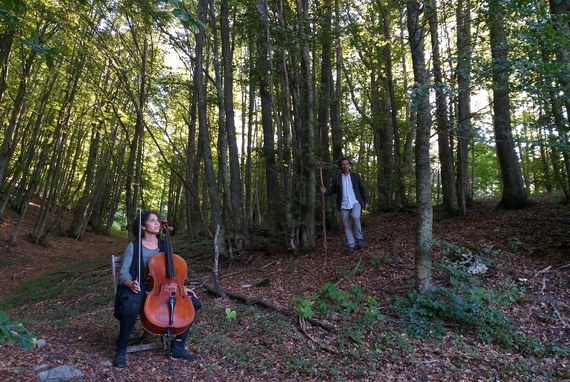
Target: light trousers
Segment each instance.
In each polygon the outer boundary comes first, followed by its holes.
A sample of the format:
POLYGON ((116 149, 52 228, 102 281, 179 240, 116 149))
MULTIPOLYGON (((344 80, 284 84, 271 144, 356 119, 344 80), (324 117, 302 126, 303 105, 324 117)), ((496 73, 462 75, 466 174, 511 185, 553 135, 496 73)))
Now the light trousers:
POLYGON ((342 216, 348 248, 354 249, 356 244, 355 241, 355 236, 357 240, 363 240, 360 216, 361 216, 361 207, 360 203, 355 203, 352 209, 341 209, 340 211, 342 216), (354 234, 352 233, 354 228, 354 234))

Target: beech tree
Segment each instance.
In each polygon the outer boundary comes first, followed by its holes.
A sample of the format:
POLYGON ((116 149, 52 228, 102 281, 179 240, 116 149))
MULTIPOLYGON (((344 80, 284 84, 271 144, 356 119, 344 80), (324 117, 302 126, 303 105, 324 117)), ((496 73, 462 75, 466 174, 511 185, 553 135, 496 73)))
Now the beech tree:
POLYGON ((509 209, 525 207, 527 203, 527 196, 522 178, 519 161, 516 153, 512 134, 511 115, 511 106, 509 94, 510 83, 509 76, 510 65, 508 55, 508 44, 504 24, 506 9, 500 0, 489 0, 488 20, 490 32, 490 41, 492 53, 493 89, 493 122, 498 158, 501 171, 501 176, 503 188, 501 201, 498 205, 509 209))
MULTIPOLYGON (((58 229, 79 238, 88 230, 110 234, 114 221, 128 227, 137 208, 158 208, 178 225, 178 231, 191 239, 208 239, 220 226, 219 248, 247 248, 253 236, 261 232, 284 241, 292 251, 302 254, 320 245, 315 230, 322 209, 316 198, 321 169, 324 183, 328 183, 341 156, 351 157, 370 191, 373 213, 403 208, 418 208, 417 288, 430 287, 429 269, 432 203, 438 200, 440 183, 435 175, 440 168, 444 205, 452 216, 466 216, 472 196, 501 196, 501 206, 520 209, 534 193, 562 191, 567 196, 570 190, 567 103, 569 37, 566 2, 535 3, 532 16, 523 2, 475 4, 466 0, 420 6, 417 2, 277 2, 181 1, 73 2, 66 7, 48 0, 39 3, 15 1, 15 8, 0 12, 0 121, 3 140, 0 149, 0 215, 7 207, 23 215, 36 197, 41 212, 31 240, 40 243, 58 229), (438 133, 438 148, 429 145, 432 132, 438 133), (479 103, 491 93, 493 109, 479 103), (70 227, 60 227, 66 214, 72 217, 70 227), (429 24, 430 40, 424 36, 429 24)), ((337 213, 332 200, 326 202, 328 228, 338 229, 337 213)))
POLYGON ((414 78, 416 85, 413 98, 413 109, 417 114, 417 120, 415 148, 416 172, 418 215, 416 233, 415 276, 416 289, 422 291, 433 287, 431 248, 433 213, 432 209, 429 148, 429 142, 431 127, 431 117, 429 111, 428 79, 425 65, 424 30, 422 23, 422 7, 420 3, 412 0, 407 2, 407 23, 413 64, 414 78))

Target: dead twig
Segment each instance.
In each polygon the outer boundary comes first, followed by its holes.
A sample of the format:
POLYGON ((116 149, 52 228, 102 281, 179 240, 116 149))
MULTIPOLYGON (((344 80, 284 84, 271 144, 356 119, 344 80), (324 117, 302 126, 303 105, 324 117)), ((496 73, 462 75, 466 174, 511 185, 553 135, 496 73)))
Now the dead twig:
POLYGON ((277 265, 281 264, 281 261, 274 261, 258 269, 259 270, 261 270, 273 265, 277 265))
POLYGON ((316 277, 318 276, 318 274, 298 264, 296 264, 296 268, 297 267, 311 274, 316 277))
POLYGON ((549 300, 549 304, 553 310, 558 319, 565 328, 567 328, 568 327, 564 320, 562 319, 561 315, 554 304, 550 301, 549 300))
POLYGON ((328 346, 324 345, 309 335, 306 329, 306 319, 300 316, 299 317, 299 326, 301 330, 301 331, 306 337, 312 341, 322 350, 324 350, 331 353, 338 354, 340 353, 336 350, 328 346))
POLYGON ((338 280, 335 285, 339 285, 340 283, 344 281, 350 277, 356 272, 359 267, 361 263, 362 257, 361 258, 360 256, 359 261, 351 273, 338 280))
POLYGON ((549 266, 535 273, 533 277, 535 277, 539 275, 543 274, 549 271, 552 267, 553 266, 549 266))

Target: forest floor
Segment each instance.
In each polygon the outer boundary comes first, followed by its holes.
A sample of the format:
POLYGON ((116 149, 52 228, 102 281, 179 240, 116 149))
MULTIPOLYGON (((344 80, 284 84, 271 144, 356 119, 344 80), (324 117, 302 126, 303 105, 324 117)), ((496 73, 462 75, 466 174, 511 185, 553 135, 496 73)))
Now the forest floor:
MULTIPOLYGON (((196 317, 186 347, 200 358, 196 363, 174 360, 169 365, 164 349, 127 354, 127 368, 112 368, 117 327, 112 314, 113 296, 109 254, 122 254, 127 239, 86 234, 83 241, 52 235, 45 246, 35 246, 25 241, 35 222, 35 208, 31 209, 14 247, 0 246, 0 309, 47 343, 39 349, 25 350, 16 345, 0 344, 0 379, 11 381, 37 381, 38 366, 72 365, 83 373, 73 381, 480 381, 545 381, 570 379, 570 267, 570 217, 570 207, 548 198, 536 198, 528 209, 512 211, 493 211, 496 201, 477 202, 469 209, 467 218, 445 219, 436 213, 433 226, 433 239, 465 247, 483 258, 489 268, 472 290, 500 291, 494 299, 505 303, 499 307, 518 334, 533 341, 497 341, 497 334, 475 320, 472 326, 445 323, 445 334, 428 336, 420 323, 402 315, 396 302, 414 290, 414 259, 415 213, 405 212, 362 216, 366 247, 349 255, 345 252, 343 232, 328 232, 326 249, 321 242, 312 253, 298 255, 266 238, 257 237, 253 249, 220 262, 221 287, 231 295, 248 299, 247 304, 234 298, 222 299, 207 290, 212 288, 213 251, 210 242, 187 243, 174 235, 175 252, 187 259, 189 278, 203 304, 196 317), (299 319, 296 308, 307 316, 314 312, 313 323, 299 319), (493 333, 488 338, 480 333, 493 333)), ((0 242, 6 244, 17 216, 8 210, 0 226, 0 242)), ((433 248, 434 264, 446 260, 440 245, 433 248)), ((449 278, 435 269, 434 276, 440 285, 449 285, 449 278)))

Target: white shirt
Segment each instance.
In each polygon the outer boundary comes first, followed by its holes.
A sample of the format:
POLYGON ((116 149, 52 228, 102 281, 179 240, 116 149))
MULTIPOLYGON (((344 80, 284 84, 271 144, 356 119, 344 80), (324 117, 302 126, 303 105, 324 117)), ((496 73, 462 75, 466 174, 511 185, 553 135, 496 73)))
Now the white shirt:
POLYGON ((346 175, 341 173, 342 185, 342 196, 341 209, 353 209, 354 204, 358 203, 354 191, 351 179, 350 172, 346 175))

